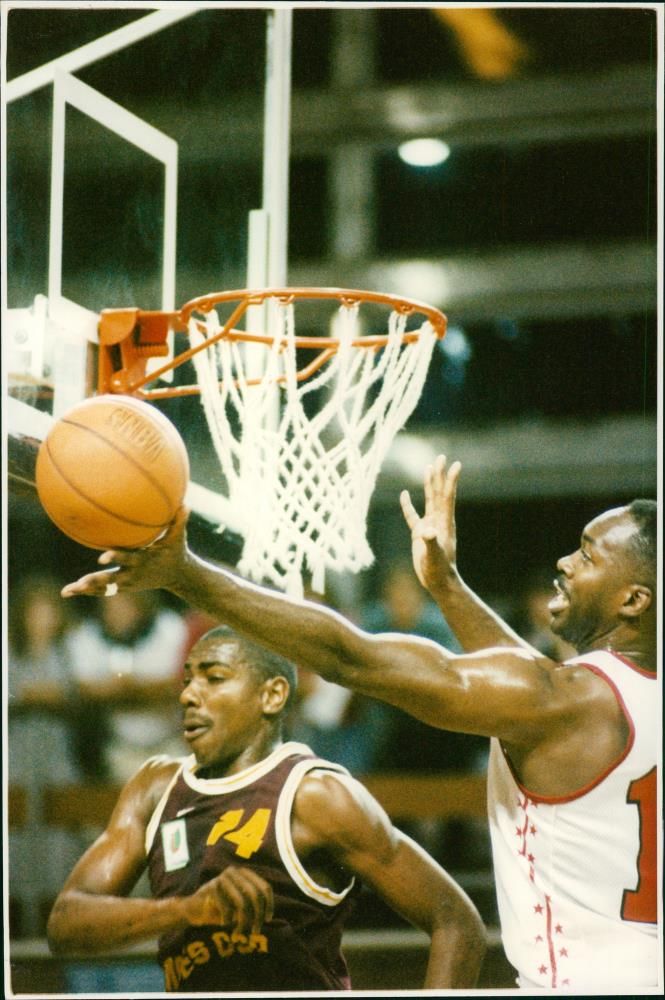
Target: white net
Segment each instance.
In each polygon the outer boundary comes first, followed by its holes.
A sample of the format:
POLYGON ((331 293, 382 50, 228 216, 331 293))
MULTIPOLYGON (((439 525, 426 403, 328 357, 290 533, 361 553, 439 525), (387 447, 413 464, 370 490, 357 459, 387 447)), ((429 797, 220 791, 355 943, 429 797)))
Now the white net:
MULTIPOLYGON (((314 375, 301 382, 298 378, 294 304, 271 299, 266 303, 272 344, 267 347, 259 383, 250 385, 244 345, 225 337, 193 357, 205 412, 228 492, 228 510, 233 510, 233 526, 244 538, 238 569, 243 576, 273 585, 295 596, 302 594, 305 574, 310 576, 313 590, 323 593, 326 570, 358 572, 372 564, 373 556, 366 537, 368 508, 381 466, 396 433, 405 423, 420 397, 437 334, 426 320, 415 339, 405 342, 406 315, 393 311, 389 314, 387 344, 379 349, 352 345, 359 340, 359 303, 339 306, 334 330, 340 346, 314 375)), ((216 310, 206 313, 204 333, 196 320, 189 321, 189 338, 194 348, 222 329, 216 310)))

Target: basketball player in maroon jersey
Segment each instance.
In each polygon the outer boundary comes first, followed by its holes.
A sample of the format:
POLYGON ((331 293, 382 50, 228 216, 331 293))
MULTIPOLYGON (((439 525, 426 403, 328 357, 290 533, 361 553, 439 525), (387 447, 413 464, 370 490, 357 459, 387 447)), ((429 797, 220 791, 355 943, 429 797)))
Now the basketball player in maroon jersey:
POLYGON ((488 809, 503 945, 523 989, 609 990, 629 993, 661 985, 663 959, 658 927, 657 758, 662 723, 657 668, 657 504, 640 499, 602 513, 583 528, 578 548, 558 561, 553 597, 549 605, 552 631, 577 649, 577 655, 559 664, 523 640, 472 592, 457 572, 454 513, 459 462, 448 467, 443 455, 425 473, 425 515, 419 518, 406 492, 402 497, 403 512, 412 534, 414 565, 422 583, 431 591, 466 652, 460 656, 429 640, 406 635, 365 633, 330 609, 272 592, 198 559, 187 547, 182 510, 162 542, 139 552, 108 551, 99 560, 107 569, 86 576, 62 590, 64 596, 103 594, 121 588, 164 587, 275 651, 337 683, 399 707, 433 726, 490 737, 488 809))
POLYGON ((484 953, 484 928, 475 907, 452 879, 416 844, 393 827, 378 803, 342 766, 316 758, 304 744, 282 741, 282 719, 296 682, 294 666, 224 627, 207 632, 194 646, 186 664, 182 694, 183 732, 193 754, 185 759, 150 758, 121 793, 106 830, 77 864, 55 903, 48 925, 49 944, 55 953, 96 954, 157 937, 166 990, 191 992, 343 990, 352 988, 341 948, 342 933, 363 882, 414 925, 426 931, 431 941, 425 988, 467 988, 475 985, 484 953), (152 898, 126 898, 147 866, 152 898))

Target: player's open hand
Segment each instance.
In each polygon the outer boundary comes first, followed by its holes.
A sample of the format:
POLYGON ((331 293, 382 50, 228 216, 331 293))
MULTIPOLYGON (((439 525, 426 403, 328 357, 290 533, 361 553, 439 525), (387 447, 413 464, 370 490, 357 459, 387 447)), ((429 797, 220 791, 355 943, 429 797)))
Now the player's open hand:
POLYGON ((107 568, 86 575, 64 587, 61 592, 62 597, 89 596, 113 596, 120 590, 132 591, 164 588, 168 589, 172 583, 178 579, 188 555, 186 535, 186 525, 189 513, 185 507, 181 507, 165 534, 149 546, 139 549, 108 549, 99 556, 98 563, 107 568))
POLYGON ((240 934, 258 933, 265 922, 272 920, 274 900, 271 885, 250 868, 229 866, 222 873, 203 885, 193 894, 184 900, 186 917, 189 923, 196 926, 210 925, 231 926, 240 934))
POLYGON ((424 475, 424 489, 425 509, 422 517, 418 515, 407 490, 402 491, 400 498, 401 507, 412 538, 412 558, 415 571, 421 584, 430 591, 434 591, 447 575, 456 571, 456 540, 455 507, 457 484, 461 466, 459 461, 453 462, 448 469, 446 456, 439 455, 433 465, 427 466, 424 475))

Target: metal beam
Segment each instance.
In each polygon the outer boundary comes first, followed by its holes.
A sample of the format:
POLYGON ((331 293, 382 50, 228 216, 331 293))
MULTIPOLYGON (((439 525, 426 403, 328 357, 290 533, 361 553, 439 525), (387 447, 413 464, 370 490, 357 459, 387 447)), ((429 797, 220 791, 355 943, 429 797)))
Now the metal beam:
POLYGON ((590 422, 559 421, 555 420, 504 422, 488 428, 437 430, 427 434, 401 434, 397 436, 383 465, 374 496, 374 501, 394 504, 400 488, 422 489, 423 469, 441 453, 461 460, 464 471, 464 500, 515 500, 539 497, 545 498, 608 495, 656 496, 658 485, 658 430, 656 417, 627 416, 590 422))
MULTIPOLYGON (((444 310, 452 322, 479 322, 505 316, 517 319, 581 318, 585 316, 619 316, 656 310, 658 265, 656 249, 647 244, 619 244, 589 246, 585 244, 497 251, 492 253, 432 258, 413 258, 382 260, 367 258, 361 260, 293 261, 289 269, 290 285, 361 288, 414 297, 444 310)), ((245 288, 247 275, 243 268, 225 265, 223 278, 214 260, 190 272, 185 261, 178 270, 178 285, 194 294, 216 289, 245 288)), ((154 279, 137 275, 133 281, 135 303, 150 302, 154 294, 154 279)), ((76 295, 79 283, 82 295, 90 283, 87 272, 69 275, 70 294, 76 295)), ((124 307, 124 302, 105 302, 100 307, 124 307)))
POLYGON ((4 99, 7 103, 27 95, 53 82, 57 71, 73 73, 101 59, 196 13, 196 8, 182 8, 174 10, 155 12, 54 59, 8 82, 4 89, 4 99))
POLYGON ((457 321, 480 321, 505 316, 516 318, 565 318, 595 315, 618 315, 655 310, 657 305, 658 265, 656 248, 647 244, 622 243, 590 246, 582 244, 506 249, 481 254, 383 260, 307 262, 291 264, 291 281, 295 284, 336 285, 381 290, 422 300, 442 309, 457 321))
MULTIPOLYGON (((529 144, 640 135, 655 132, 657 87, 653 73, 645 67, 626 66, 615 70, 581 76, 548 77, 491 87, 478 83, 392 87, 372 86, 293 92, 291 110, 291 155, 324 155, 350 142, 362 144, 368 152, 394 147, 397 141, 424 134, 440 136, 459 146, 529 144)), ((224 147, 205 140, 220 129, 220 107, 215 103, 196 108, 196 129, 188 138, 188 160, 192 164, 255 156, 257 138, 263 131, 263 104, 256 98, 237 96, 223 108, 224 147)), ((177 139, 183 127, 182 108, 169 102, 167 93, 157 102, 151 99, 131 101, 131 111, 177 139)), ((98 170, 94 149, 84 151, 91 170, 98 170)), ((31 143, 30 134, 21 137, 26 154, 31 143)), ((12 139, 16 148, 18 135, 12 139)))

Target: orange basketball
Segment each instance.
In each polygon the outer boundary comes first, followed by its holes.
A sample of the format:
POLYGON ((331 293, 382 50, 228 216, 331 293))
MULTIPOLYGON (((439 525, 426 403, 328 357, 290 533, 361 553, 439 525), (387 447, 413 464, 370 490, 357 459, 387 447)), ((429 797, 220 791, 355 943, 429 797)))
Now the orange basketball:
POLYGON ((88 399, 69 410, 54 424, 40 446, 36 466, 36 486, 39 498, 47 514, 64 533, 82 545, 95 549, 145 547, 160 536, 183 501, 189 478, 188 456, 181 436, 169 419, 148 403, 126 396, 104 395, 88 399))

